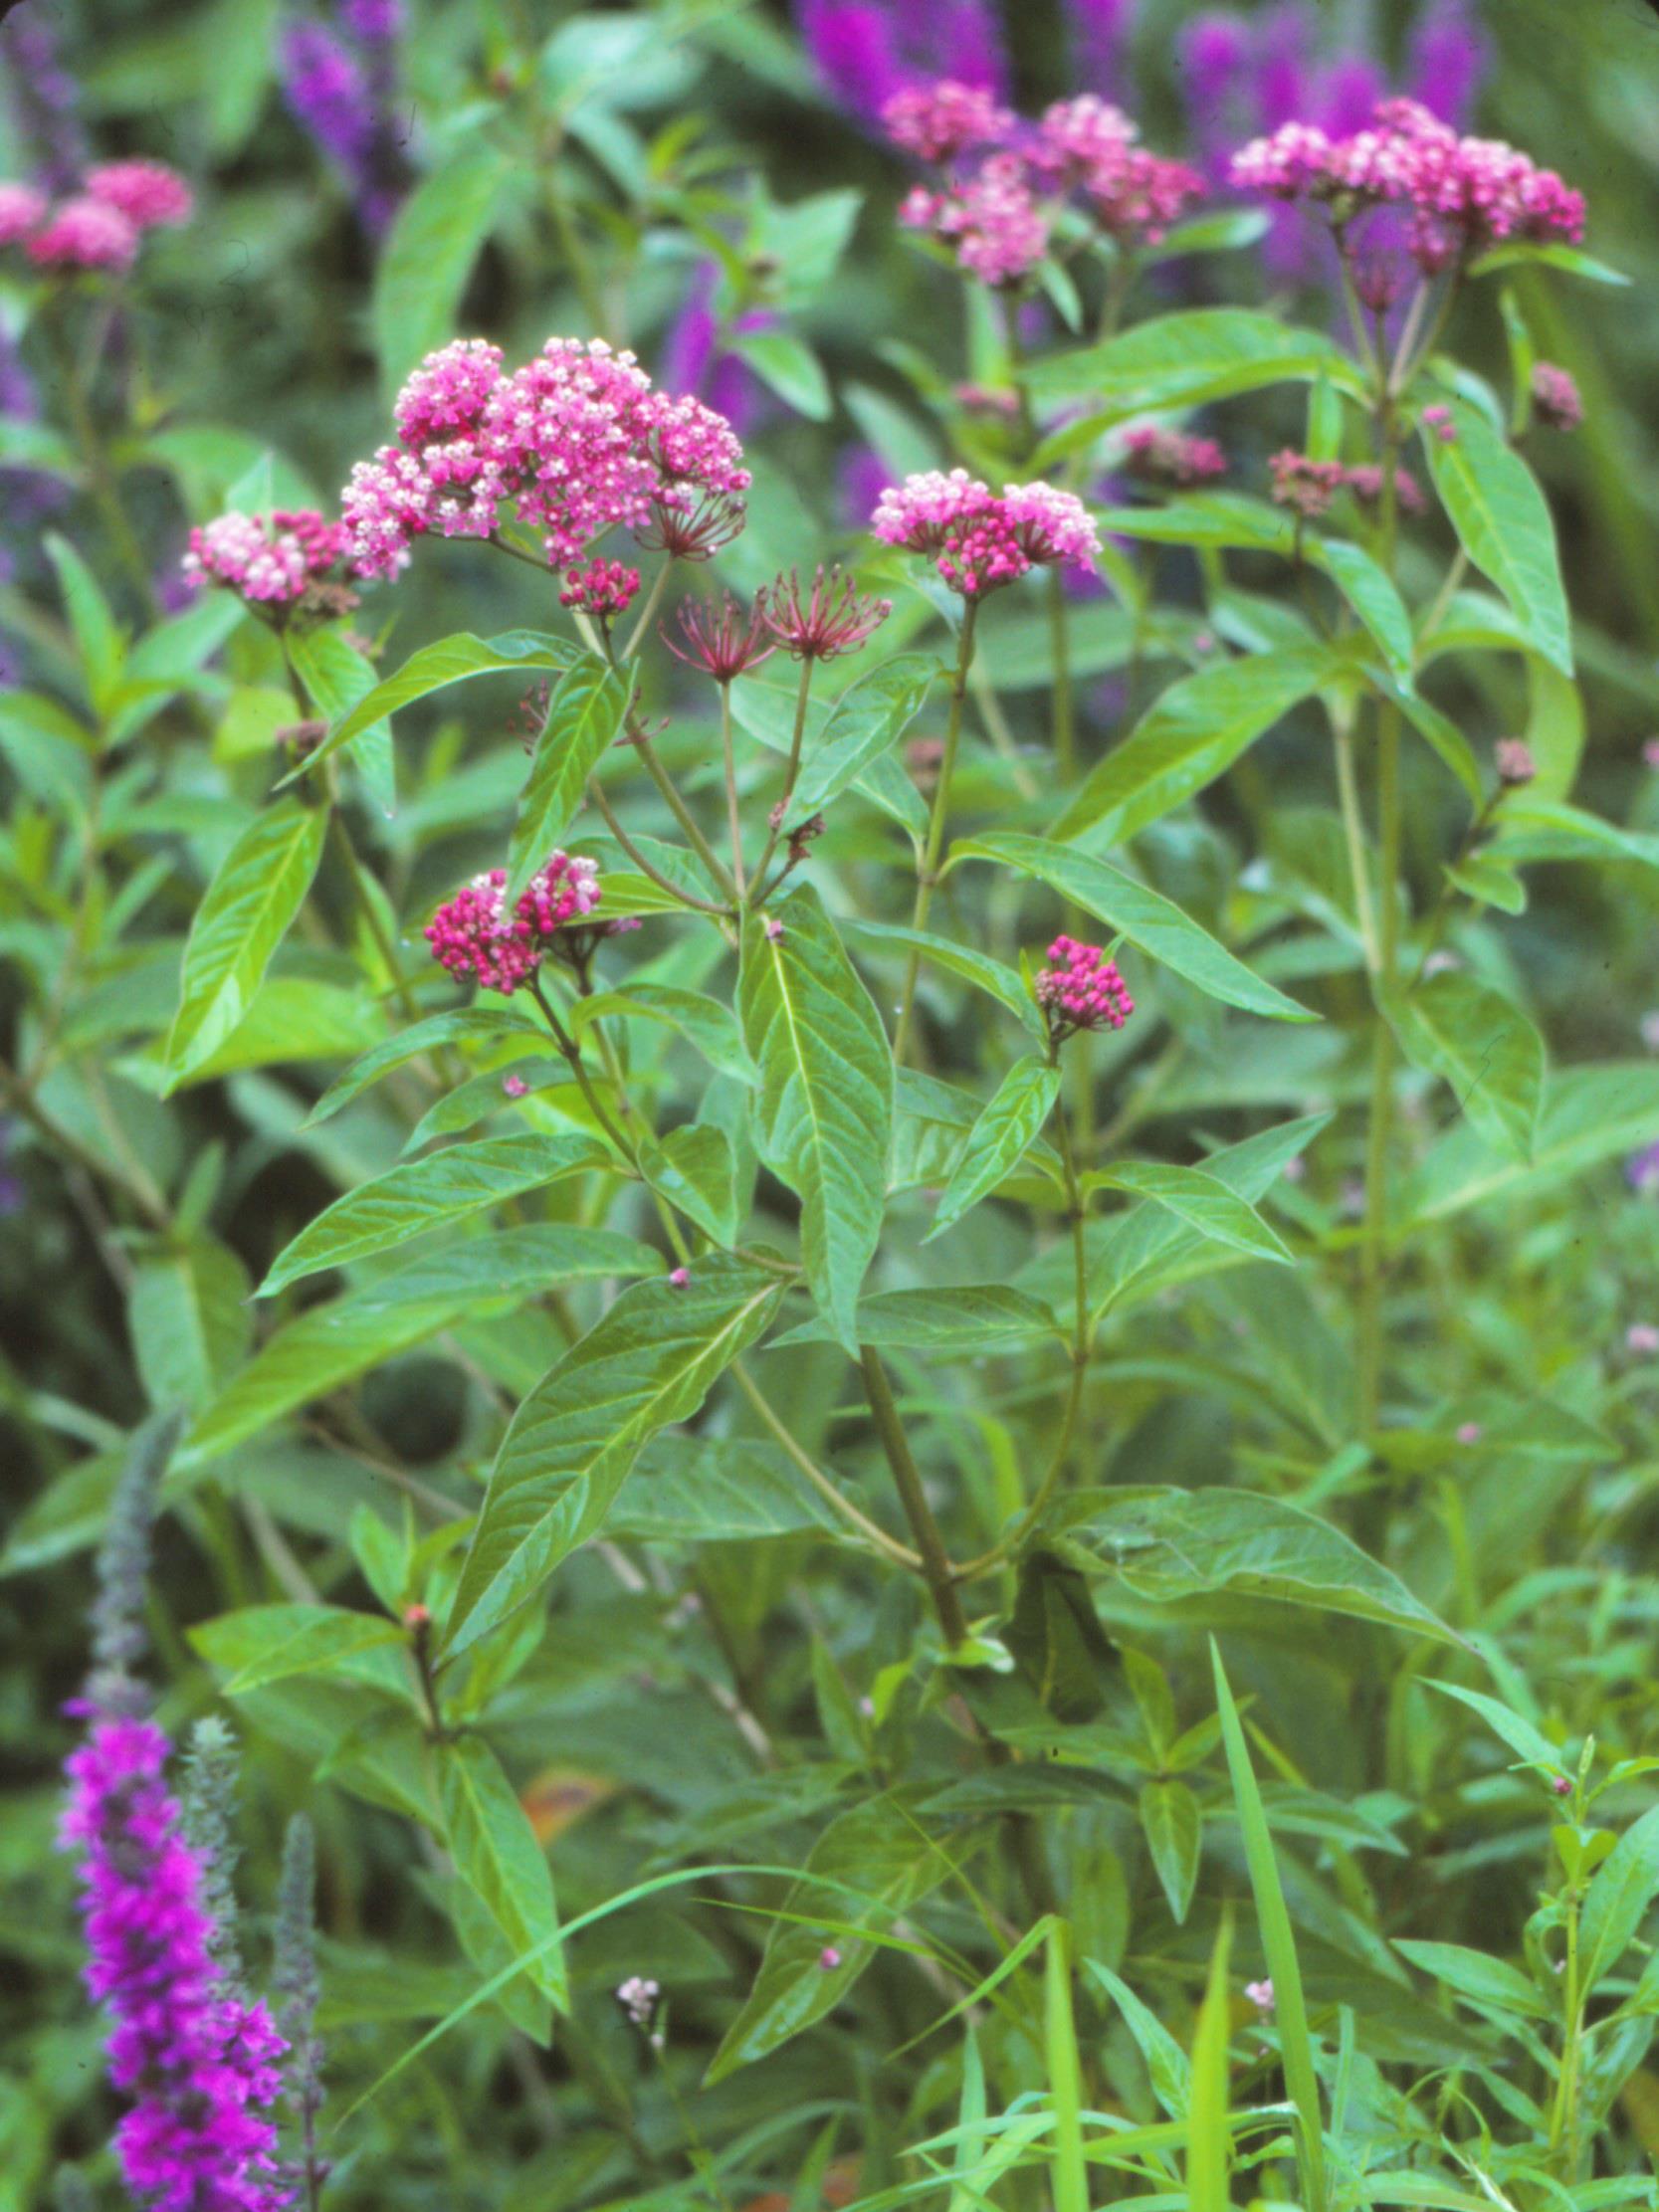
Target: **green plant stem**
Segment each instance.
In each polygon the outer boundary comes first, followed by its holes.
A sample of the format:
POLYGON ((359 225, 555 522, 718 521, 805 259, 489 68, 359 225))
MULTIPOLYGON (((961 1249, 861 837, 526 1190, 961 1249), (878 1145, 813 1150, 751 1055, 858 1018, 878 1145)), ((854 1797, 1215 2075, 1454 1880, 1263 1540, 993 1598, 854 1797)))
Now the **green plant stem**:
POLYGON ((642 646, 645 632, 660 602, 675 563, 672 558, 666 558, 656 577, 640 613, 619 656, 621 662, 625 664, 636 657, 642 646))
POLYGON ((420 1010, 412 989, 397 960, 396 952, 366 885, 361 879, 359 862, 337 802, 330 794, 328 833, 354 892, 357 903, 392 985, 393 994, 406 1020, 413 1022, 420 1018, 420 1010))
POLYGON ((660 760, 637 718, 631 718, 630 735, 639 755, 694 851, 715 882, 735 902, 737 889, 732 877, 707 839, 660 760))
POLYGON ((734 760, 729 684, 721 684, 720 689, 720 725, 728 832, 731 855, 731 873, 737 899, 741 903, 746 895, 742 852, 742 832, 734 760))
POLYGON ((1340 802, 1354 897, 1356 914, 1367 972, 1374 975, 1378 960, 1376 933, 1364 844, 1364 835, 1354 763, 1351 722, 1345 718, 1334 726, 1333 737, 1340 802))
POLYGON ((897 1541, 845 1498, 799 1444, 739 1359, 731 1365, 731 1374, 761 1421, 816 1492, 871 1545, 893 1561, 916 1571, 922 1567, 922 1555, 897 1541))
POLYGON ((148 566, 120 500, 117 485, 99 432, 89 396, 82 383, 70 339, 56 312, 50 308, 40 319, 47 336, 76 441, 85 460, 88 485, 119 558, 151 622, 160 618, 160 609, 148 566))
POLYGON ((1565 2148, 1563 2177, 1570 2186, 1577 2173, 1579 2082, 1582 2036, 1582 2008, 1579 1984, 1578 1925, 1578 1895, 1575 1885, 1567 1891, 1565 1922, 1566 1953, 1562 1973, 1562 2049, 1551 2120, 1549 2148, 1555 2154, 1565 2148))
POLYGON ((920 1557, 922 1575, 927 1584, 947 1647, 953 1650, 967 1640, 967 1626, 951 1565, 907 1439, 883 1365, 875 1349, 866 1345, 860 1353, 867 1398, 920 1557))
POLYGON ((792 797, 798 777, 813 671, 816 664, 811 656, 802 659, 798 686, 790 751, 786 763, 783 792, 753 876, 750 904, 758 904, 767 868, 781 833, 786 811, 792 797))
MULTIPOLYGON (((912 928, 925 931, 945 834, 951 784, 960 735, 963 705, 973 657, 978 602, 970 598, 965 601, 952 680, 947 724, 913 912, 912 928)), ((895 1063, 902 1065, 910 1035, 921 956, 920 947, 913 947, 908 959, 894 1044, 895 1063)))
POLYGON ((1053 671, 1052 734, 1056 770, 1063 789, 1069 790, 1076 772, 1074 700, 1069 661, 1069 628, 1063 573, 1058 566, 1051 568, 1047 581, 1048 611, 1053 671))
POLYGON ((685 892, 657 868, 633 843, 610 804, 597 778, 591 777, 588 784, 588 795, 627 858, 645 877, 682 905, 720 920, 726 919, 728 909, 685 892))

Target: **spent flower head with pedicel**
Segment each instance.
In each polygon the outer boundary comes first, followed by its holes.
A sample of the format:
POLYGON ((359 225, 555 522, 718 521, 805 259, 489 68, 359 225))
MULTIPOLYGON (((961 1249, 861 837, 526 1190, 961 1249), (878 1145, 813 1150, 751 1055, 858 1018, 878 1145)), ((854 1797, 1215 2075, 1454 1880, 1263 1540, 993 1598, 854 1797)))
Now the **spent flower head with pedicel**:
POLYGON ((844 653, 861 649, 892 612, 892 601, 859 592, 852 578, 845 577, 839 566, 818 566, 804 599, 798 573, 792 569, 787 578, 780 576, 757 601, 757 611, 767 632, 786 653, 798 660, 828 661, 844 653))
POLYGON ((886 488, 872 518, 872 532, 884 543, 933 557, 937 574, 953 591, 975 600, 1039 567, 1069 563, 1092 572, 1100 547, 1096 528, 1077 496, 1045 484, 1007 485, 1000 496, 959 468, 948 473, 933 472, 908 477, 901 486, 886 488))
POLYGON ((510 914, 504 909, 508 873, 499 867, 476 877, 438 909, 424 932, 437 960, 455 978, 474 978, 485 988, 510 996, 532 976, 560 931, 582 920, 597 905, 601 895, 596 863, 556 850, 532 879, 510 914))
POLYGON ((684 600, 676 611, 684 643, 679 645, 665 630, 659 632, 671 653, 689 666, 701 668, 723 687, 768 659, 777 648, 768 638, 763 595, 757 597, 745 616, 729 592, 717 601, 684 600))

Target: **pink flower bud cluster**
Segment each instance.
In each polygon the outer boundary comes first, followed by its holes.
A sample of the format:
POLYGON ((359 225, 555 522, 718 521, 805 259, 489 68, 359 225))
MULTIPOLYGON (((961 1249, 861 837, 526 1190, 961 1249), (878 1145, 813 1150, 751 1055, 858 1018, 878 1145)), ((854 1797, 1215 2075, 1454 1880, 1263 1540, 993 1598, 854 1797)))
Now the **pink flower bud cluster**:
POLYGON ((596 863, 556 851, 532 880, 510 915, 503 913, 507 872, 499 868, 476 877, 438 909, 424 933, 438 961, 456 978, 474 977, 484 987, 511 996, 537 968, 548 943, 559 929, 589 913, 601 899, 596 863))
MULTIPOLYGON (((1273 503, 1287 507, 1306 520, 1317 519, 1328 511, 1337 494, 1346 489, 1366 505, 1373 505, 1380 501, 1384 483, 1380 467, 1372 464, 1347 465, 1338 461, 1321 461, 1287 448, 1270 458, 1273 503)), ((1406 470, 1396 468, 1394 483, 1395 501, 1402 511, 1421 512, 1425 503, 1419 487, 1406 470)))
POLYGON ((1583 406, 1576 382, 1567 370, 1554 363, 1539 360, 1534 367, 1531 380, 1532 401, 1539 421, 1549 428, 1565 433, 1575 431, 1583 420, 1583 406))
POLYGON ((566 569, 559 597, 561 605, 579 610, 600 621, 608 621, 625 612, 641 587, 641 572, 618 561, 595 557, 584 563, 575 563, 566 569))
POLYGON ((947 80, 896 94, 883 112, 892 142, 948 173, 938 187, 915 187, 900 209, 900 221, 954 246, 959 268, 991 288, 1018 287, 1047 255, 1054 224, 1067 202, 1077 201, 1097 226, 1127 243, 1154 243, 1202 186, 1199 176, 1183 164, 1155 156, 1140 145, 1138 128, 1124 112, 1092 95, 1054 103, 1036 125, 1024 123, 980 90, 947 80), (961 156, 988 148, 975 171, 953 171, 961 156))
POLYGON ((656 534, 658 544, 683 529, 701 540, 720 528, 729 535, 750 480, 736 436, 726 419, 700 401, 657 392, 630 352, 614 350, 603 342, 552 338, 532 361, 506 375, 499 349, 481 340, 458 341, 427 357, 406 383, 394 410, 400 441, 355 467, 341 502, 361 573, 392 576, 408 563, 410 542, 421 534, 491 538, 510 514, 542 532, 549 563, 566 568, 613 525, 656 534))
MULTIPOLYGON (((1348 466, 1346 471, 1346 486, 1364 506, 1374 506, 1380 503, 1383 485, 1383 476, 1381 467, 1372 463, 1348 466)), ((1397 466, 1394 478, 1395 501, 1399 511, 1413 514, 1425 511, 1426 503, 1420 487, 1408 471, 1397 466)))
POLYGON ((1062 933, 1047 947, 1048 967, 1036 980, 1035 993, 1039 1004, 1046 1010, 1052 1034, 1063 1036, 1079 1030, 1122 1029, 1136 1007, 1116 963, 1107 958, 1102 948, 1090 946, 1062 933))
POLYGON ((1001 496, 958 469, 915 475, 884 491, 871 521, 879 540, 909 551, 932 555, 941 580, 965 598, 975 599, 1026 574, 1031 568, 1069 562, 1091 570, 1100 549, 1097 531, 1081 502, 1073 495, 1042 483, 1005 486, 1001 496))
POLYGON ((1293 122, 1245 146, 1231 161, 1231 182, 1287 200, 1302 199, 1328 204, 1343 222, 1371 205, 1394 204, 1411 210, 1409 250, 1423 273, 1432 274, 1504 240, 1575 244, 1582 238, 1584 197, 1506 142, 1462 136, 1415 101, 1396 99, 1378 104, 1369 127, 1346 136, 1332 136, 1316 126, 1293 122))
POLYGON ((0 181, 0 247, 21 242, 30 259, 40 268, 66 273, 78 270, 123 272, 135 262, 143 233, 156 227, 183 225, 193 212, 193 195, 182 177, 161 163, 135 160, 107 164, 88 172, 79 191, 54 204, 31 185, 0 181))
POLYGON ((1189 489, 1227 474, 1228 463, 1223 449, 1213 440, 1189 435, 1163 425, 1140 425, 1125 432, 1122 442, 1124 473, 1141 483, 1178 489, 1189 489))
POLYGON ((347 533, 343 524, 329 521, 313 509, 276 509, 264 517, 233 510, 192 531, 182 566, 187 581, 196 588, 214 582, 231 589, 250 602, 284 605, 297 601, 346 555, 347 533))

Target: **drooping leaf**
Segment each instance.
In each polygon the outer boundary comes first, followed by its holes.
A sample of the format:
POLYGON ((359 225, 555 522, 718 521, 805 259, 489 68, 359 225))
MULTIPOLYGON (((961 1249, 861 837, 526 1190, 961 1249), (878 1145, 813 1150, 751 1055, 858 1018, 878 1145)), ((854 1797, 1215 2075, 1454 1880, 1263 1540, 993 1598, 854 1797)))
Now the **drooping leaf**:
POLYGON ((1387 1009, 1400 1044, 1413 1063, 1449 1083, 1461 1111, 1489 1142, 1521 1161, 1531 1157, 1547 1073, 1543 1040, 1533 1023, 1503 995, 1465 974, 1450 970, 1424 978, 1408 995, 1391 1001, 1387 1009))
POLYGON ((925 1829, 906 1795, 893 1792, 839 1814, 818 1837, 768 1938, 753 1988, 722 2043, 706 2078, 712 2084, 764 2056, 832 2010, 876 1956, 876 1947, 857 1930, 887 1935, 894 1919, 953 1872, 953 1858, 925 1829), (825 1964, 832 1926, 835 1963, 825 1964))
POLYGON ((1473 406, 1459 400, 1452 407, 1454 436, 1448 441, 1431 432, 1422 441, 1437 492, 1469 560, 1499 588, 1539 652, 1565 676, 1571 677, 1573 666, 1568 610, 1561 578, 1555 526, 1549 504, 1530 468, 1473 406))
POLYGON ((591 1165, 603 1164, 611 1157, 606 1145, 581 1131, 555 1135, 529 1134, 504 1136, 453 1146, 397 1166, 350 1191, 316 1216, 275 1260, 257 1295, 266 1298, 300 1277, 366 1257, 591 1165))
POLYGON ((1402 1195, 1401 1221, 1419 1223, 1443 1218, 1491 1199, 1541 1190, 1609 1158, 1650 1141, 1659 1122, 1659 1069, 1652 1062, 1584 1064, 1555 1073, 1547 1088, 1530 1160, 1524 1162, 1495 1148, 1470 1124, 1459 1124, 1438 1139, 1406 1182, 1402 1195))
POLYGON ((748 1541, 811 1531, 823 1537, 840 1537, 846 1527, 804 1482, 780 1448, 748 1439, 671 1436, 649 1443, 631 1469, 607 1517, 608 1533, 664 1543, 748 1541))
POLYGON ((1221 775, 1257 739, 1333 675, 1333 655, 1326 649, 1223 658, 1172 685, 1154 703, 1126 739, 1103 757, 1065 808, 1051 833, 1056 840, 1084 842, 1090 852, 1105 852, 1178 806, 1221 775))
POLYGON ((630 981, 626 987, 581 998, 571 1010, 569 1025, 573 1035, 580 1037, 594 1021, 613 1015, 634 1015, 672 1027, 692 1043, 712 1067, 748 1085, 757 1082, 757 1074, 747 1055, 734 1015, 726 1005, 705 993, 648 980, 630 981))
POLYGON ((1257 977, 1173 903, 1111 865, 1074 848, 1012 833, 998 833, 957 842, 951 849, 949 865, 976 858, 1004 865, 1049 884, 1146 953, 1212 996, 1250 1012, 1282 1020, 1309 1022, 1319 1018, 1257 977))
POLYGON ((503 904, 510 912, 579 807, 590 774, 616 740, 628 711, 630 695, 627 685, 596 655, 584 654, 559 677, 533 756, 514 829, 503 904))
POLYGON ((558 1926, 552 1877, 546 1854, 494 1751, 477 1734, 464 1734, 442 1744, 439 1753, 439 1791, 450 1851, 459 1874, 486 1907, 514 1954, 534 1951, 525 1973, 549 2000, 562 2010, 569 2002, 563 1948, 548 1943, 558 1926))
POLYGON ((1659 1892, 1659 1806, 1646 1811, 1624 1832, 1592 1879, 1584 1899, 1579 1933, 1580 1989, 1586 1996, 1625 1953, 1659 1892))
POLYGON ((1329 574, 1344 598, 1378 645, 1394 679, 1409 690, 1413 679, 1414 641, 1410 616, 1398 589, 1383 567, 1363 548, 1349 540, 1326 537, 1309 537, 1304 545, 1308 557, 1329 574))
POLYGON ((1394 1945, 1410 1962, 1474 2004, 1533 2018, 1547 2018, 1550 2012, 1540 1991, 1520 1970, 1507 1961, 1456 1943, 1395 1938, 1394 1945))
POLYGON ((1060 1554, 1092 1571, 1115 1575, 1135 1594, 1162 1603, 1219 1591, 1348 1615, 1455 1643, 1458 1639, 1401 1582, 1333 1525, 1285 1501, 1217 1486, 1197 1491, 1145 1488, 1077 1493, 1050 1513, 1049 1526, 1060 1554))
POLYGON ((501 1447, 449 1618, 445 1641, 452 1651, 468 1647, 534 1593, 566 1554, 597 1531, 639 1449, 656 1430, 696 1413, 721 1373, 769 1326, 784 1288, 782 1278, 730 1255, 715 1254, 697 1260, 685 1285, 662 1281, 635 1285, 620 1297, 593 1330, 570 1349, 519 1406, 501 1447))
MULTIPOLYGON (((337 629, 322 628, 290 636, 286 645, 287 655, 318 715, 337 724, 377 690, 373 662, 337 629)), ((374 805, 388 818, 396 811, 396 768, 390 723, 382 716, 362 724, 345 750, 374 805)), ((305 767, 313 767, 327 740, 307 755, 305 767)))
POLYGON ((251 1287, 247 1271, 236 1254, 210 1236, 201 1233, 148 1254, 136 1265, 128 1298, 128 1318, 138 1370, 154 1405, 204 1405, 235 1368, 247 1346, 253 1320, 247 1303, 251 1287))
POLYGON ((319 864, 327 823, 327 812, 285 800, 260 812, 240 835, 225 858, 196 912, 184 954, 180 1001, 165 1048, 165 1091, 170 1092, 230 1036, 246 1012, 272 958, 305 900, 319 864))
POLYGON ((771 909, 777 936, 753 913, 744 914, 737 1007, 745 1045, 761 1076, 756 1132, 764 1161, 801 1197, 801 1248, 814 1297, 846 1349, 853 1351, 857 1293, 879 1238, 892 1124, 893 1063, 880 1018, 814 892, 797 892, 771 909))
POLYGON ((919 949, 925 958, 982 989, 1017 1018, 1037 1042, 1042 1042, 1046 1034, 1040 1011, 1023 978, 1008 966, 976 948, 958 945, 934 934, 895 924, 860 921, 855 924, 860 936, 874 942, 919 949))
POLYGON ((929 1240, 944 1231, 1012 1172, 1042 1129, 1060 1090, 1060 1070, 1037 1055, 1025 1055, 1010 1068, 968 1133, 938 1201, 929 1240))
POLYGON ((816 354, 795 334, 782 328, 739 333, 732 341, 732 348, 789 407, 811 421, 826 421, 833 411, 833 400, 827 378, 816 354))
POLYGON ((110 711, 115 700, 126 655, 126 640, 102 589, 85 560, 69 540, 56 532, 47 532, 44 542, 57 574, 90 703, 101 719, 110 711))
POLYGON ((508 1006, 499 1008, 471 1005, 437 1014, 405 1027, 374 1045, 329 1086, 307 1116, 303 1127, 312 1128, 342 1108, 387 1074, 428 1052, 437 1052, 447 1045, 477 1041, 488 1045, 512 1036, 536 1039, 543 1047, 549 1042, 544 1024, 508 1006))

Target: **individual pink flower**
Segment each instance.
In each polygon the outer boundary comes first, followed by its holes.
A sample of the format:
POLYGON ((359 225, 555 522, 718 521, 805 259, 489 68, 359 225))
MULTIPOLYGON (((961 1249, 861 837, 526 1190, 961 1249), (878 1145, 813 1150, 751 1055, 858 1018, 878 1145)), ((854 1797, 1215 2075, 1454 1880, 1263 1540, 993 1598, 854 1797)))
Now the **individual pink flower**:
POLYGON ((618 561, 595 557, 585 562, 573 563, 565 571, 559 597, 561 605, 581 611, 601 622, 607 622, 626 611, 641 586, 641 572, 618 561))
POLYGON ((1627 1350, 1633 1355, 1644 1358, 1659 1355, 1659 1326, 1646 1322, 1636 1322, 1627 1327, 1625 1341, 1627 1350))
POLYGON ((1034 566, 1068 562, 1091 570, 1099 550, 1098 533, 1079 500, 1048 485, 1006 486, 1000 496, 959 468, 947 474, 933 472, 907 477, 902 486, 886 488, 872 518, 872 530, 880 541, 911 551, 931 555, 943 582, 966 598, 976 598, 1025 574, 1034 566))
POLYGON ((1136 1007, 1116 963, 1107 958, 1105 951, 1061 934, 1047 948, 1048 967, 1036 979, 1035 996, 1047 1015, 1052 1038, 1057 1042, 1078 1031, 1122 1028, 1136 1007))
POLYGON ((998 153, 988 158, 974 176, 939 193, 917 187, 900 206, 900 221, 908 227, 928 230, 955 248, 958 267, 994 290, 1019 286, 1044 259, 1050 242, 1050 222, 1032 189, 1025 162, 1015 153, 998 153))
POLYGON ((1531 392, 1537 419, 1547 427, 1564 433, 1570 433, 1578 428, 1583 418, 1583 406, 1576 382, 1567 370, 1552 362, 1540 361, 1534 365, 1531 381, 1531 392))
POLYGON ((534 973, 556 932, 589 913, 601 899, 596 864, 556 850, 531 881, 509 916, 504 911, 507 872, 499 868, 476 877, 438 909, 424 933, 439 963, 458 979, 472 976, 484 987, 510 996, 534 973))
POLYGON ((139 232, 158 227, 178 227, 188 222, 194 210, 194 196, 184 178, 167 165, 141 158, 105 164, 90 171, 85 180, 85 191, 91 197, 119 212, 139 232))
POLYGON ((1449 406, 1437 403, 1423 408, 1418 419, 1424 428, 1431 430, 1442 444, 1456 443, 1457 431, 1455 419, 1449 406))
POLYGON ((1272 2017, 1276 2007, 1276 1996, 1273 1982, 1270 1977, 1245 1984, 1244 1995, 1264 2020, 1272 2017))
POLYGON ((297 601, 344 557, 348 535, 343 523, 329 521, 314 509, 278 509, 263 517, 233 510, 190 532, 190 547, 182 563, 185 578, 195 588, 211 582, 230 588, 248 602, 285 606, 297 601))
POLYGON ((104 270, 120 273, 130 267, 138 252, 139 234, 132 222, 119 210, 86 193, 68 199, 53 207, 45 223, 26 242, 26 252, 38 266, 59 271, 104 270))
POLYGON ((1217 442, 1160 425, 1146 424, 1128 429, 1122 439, 1124 473, 1140 482, 1174 489, 1189 489, 1227 474, 1227 457, 1217 442))
POLYGON ((1463 1446, 1471 1446, 1480 1442, 1484 1433, 1482 1424, 1474 1421, 1466 1421, 1458 1426, 1455 1432, 1456 1441, 1463 1446))
POLYGON ((37 228, 46 216, 48 203, 45 195, 30 185, 9 181, 0 181, 0 247, 15 243, 37 228))
POLYGON ((528 1095, 529 1085, 523 1077, 515 1073, 510 1073, 503 1078, 502 1088, 505 1095, 516 1102, 528 1095))
POLYGON ((684 648, 664 631, 662 635, 671 652, 688 665, 703 668, 723 688, 769 658, 777 646, 767 641, 762 602, 758 598, 745 617, 729 592, 718 602, 683 601, 677 612, 685 644, 684 648))
POLYGON ((792 570, 786 580, 781 575, 757 603, 764 628, 791 657, 801 660, 828 661, 843 653, 860 649, 892 612, 892 601, 860 593, 838 566, 826 571, 822 565, 815 570, 808 595, 803 599, 798 573, 792 570))
POLYGON ((998 104, 988 89, 945 80, 904 89, 893 96, 882 109, 881 120, 892 143, 931 163, 944 163, 973 148, 1002 143, 1013 126, 1013 115, 998 104))

